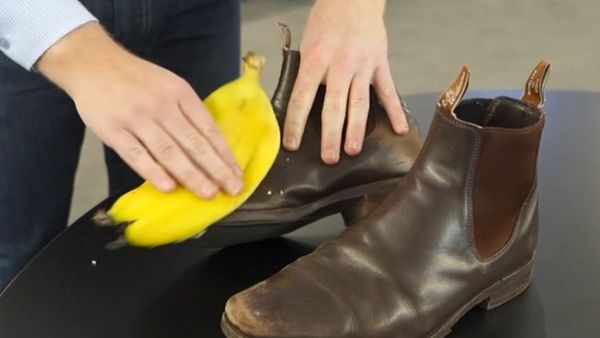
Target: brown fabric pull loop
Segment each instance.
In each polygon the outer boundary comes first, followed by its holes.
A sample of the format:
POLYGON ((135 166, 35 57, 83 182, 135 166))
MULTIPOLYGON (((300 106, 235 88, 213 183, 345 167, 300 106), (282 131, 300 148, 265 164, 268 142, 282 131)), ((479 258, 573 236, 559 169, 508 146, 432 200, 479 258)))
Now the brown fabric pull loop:
POLYGON ((290 97, 298 74, 300 62, 300 55, 299 51, 291 49, 292 38, 290 29, 286 24, 279 22, 275 22, 281 35, 283 43, 283 61, 278 84, 272 98, 272 104, 279 120, 283 124, 283 119, 284 119, 290 97))
POLYGON ((547 61, 543 60, 539 62, 530 75, 526 83, 524 93, 522 97, 522 100, 531 105, 537 108, 543 107, 545 100, 544 90, 550 71, 551 66, 547 61))
POLYGON ((284 52, 290 50, 291 46, 291 31, 289 27, 285 24, 277 21, 275 22, 279 30, 282 39, 284 52))
POLYGON ((438 107, 444 112, 452 116, 454 110, 458 104, 462 99, 467 91, 470 79, 470 71, 468 66, 463 66, 458 76, 445 92, 441 95, 438 101, 438 107))

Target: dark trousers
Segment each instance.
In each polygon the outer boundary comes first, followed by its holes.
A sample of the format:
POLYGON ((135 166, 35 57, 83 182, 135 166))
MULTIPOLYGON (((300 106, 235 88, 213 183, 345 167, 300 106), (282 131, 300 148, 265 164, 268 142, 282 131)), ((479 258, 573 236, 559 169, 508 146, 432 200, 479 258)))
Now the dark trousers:
MULTIPOLYGON (((71 99, 61 90, 38 74, 25 71, 0 52, 0 292, 34 255, 40 251, 48 242, 66 227, 71 200, 74 179, 85 128, 71 99)), ((82 0, 83 4, 97 17, 114 38, 134 53, 166 68, 186 79, 202 98, 219 86, 238 76, 240 56, 240 0, 82 0)), ((140 182, 140 178, 110 149, 105 147, 105 160, 109 176, 109 189, 112 194, 120 188, 140 182)))

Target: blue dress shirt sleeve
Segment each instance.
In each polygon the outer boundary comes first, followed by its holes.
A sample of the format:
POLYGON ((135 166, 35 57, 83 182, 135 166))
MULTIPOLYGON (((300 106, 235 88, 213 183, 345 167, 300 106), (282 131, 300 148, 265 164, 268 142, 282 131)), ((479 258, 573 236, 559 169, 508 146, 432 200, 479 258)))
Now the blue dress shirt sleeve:
POLYGON ((30 70, 47 49, 68 33, 85 23, 98 20, 77 0, 0 0, 0 51, 6 54, 11 59, 25 68, 30 70))

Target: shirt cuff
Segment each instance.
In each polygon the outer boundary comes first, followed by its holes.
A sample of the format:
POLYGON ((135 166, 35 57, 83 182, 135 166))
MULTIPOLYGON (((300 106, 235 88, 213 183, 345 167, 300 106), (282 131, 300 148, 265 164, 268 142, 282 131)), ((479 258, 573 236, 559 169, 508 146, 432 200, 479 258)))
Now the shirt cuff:
POLYGON ((8 57, 26 69, 31 70, 40 57, 53 45, 64 36, 85 23, 97 20, 78 0, 0 0, 0 12, 4 12, 0 16, 0 51, 4 52, 8 57))

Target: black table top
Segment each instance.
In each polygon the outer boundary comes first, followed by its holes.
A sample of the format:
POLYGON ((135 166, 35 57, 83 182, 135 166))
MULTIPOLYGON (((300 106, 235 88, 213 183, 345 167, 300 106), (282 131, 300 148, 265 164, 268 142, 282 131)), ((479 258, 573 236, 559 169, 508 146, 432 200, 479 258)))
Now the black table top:
MULTIPOLYGON (((92 210, 61 235, 40 254, 32 262, 0 297, 0 338, 106 338, 204 338, 223 337, 219 328, 219 320, 226 300, 233 294, 264 279, 295 259, 311 251, 315 246, 343 230, 338 216, 327 218, 284 238, 219 250, 197 248, 192 241, 179 245, 149 250, 128 248, 116 251, 106 251, 103 246, 115 236, 111 230, 96 228, 90 221, 92 210)), ((597 131, 600 126, 600 94, 584 92, 550 91, 548 95, 547 122, 540 159, 540 188, 541 238, 537 256, 534 284, 526 293, 512 302, 493 311, 473 310, 455 326, 450 338, 483 337, 525 337, 529 338, 548 337, 600 337, 600 272, 598 261, 600 254, 600 160, 599 156, 600 137, 597 131)), ((425 131, 429 124, 437 94, 424 94, 406 97, 408 104, 425 131)), ((472 96, 490 97, 499 93, 517 96, 519 91, 474 91, 472 96)))

